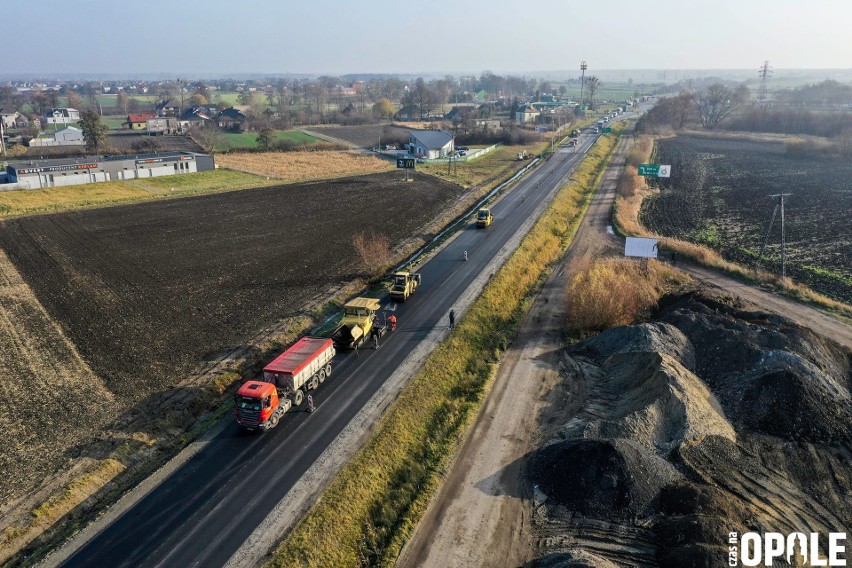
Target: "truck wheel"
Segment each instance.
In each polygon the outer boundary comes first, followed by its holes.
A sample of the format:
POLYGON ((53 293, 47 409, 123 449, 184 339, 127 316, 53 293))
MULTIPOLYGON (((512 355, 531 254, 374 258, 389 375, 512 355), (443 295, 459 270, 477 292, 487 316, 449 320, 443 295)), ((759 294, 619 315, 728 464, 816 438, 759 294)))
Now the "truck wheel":
POLYGON ((307 390, 313 390, 317 388, 319 384, 319 379, 318 375, 314 375, 310 380, 308 384, 307 390))
POLYGON ((302 404, 304 396, 303 391, 300 389, 296 389, 294 393, 293 398, 294 406, 299 406, 302 404))
POLYGON ((320 384, 324 382, 326 378, 326 372, 324 368, 317 373, 318 380, 320 384))
POLYGON ((332 374, 332 365, 329 363, 328 363, 325 368, 325 372, 326 378, 330 378, 332 374))
POLYGON ((280 419, 280 416, 278 412, 274 412, 276 413, 273 413, 269 420, 268 427, 268 429, 272 429, 276 427, 277 426, 280 419))

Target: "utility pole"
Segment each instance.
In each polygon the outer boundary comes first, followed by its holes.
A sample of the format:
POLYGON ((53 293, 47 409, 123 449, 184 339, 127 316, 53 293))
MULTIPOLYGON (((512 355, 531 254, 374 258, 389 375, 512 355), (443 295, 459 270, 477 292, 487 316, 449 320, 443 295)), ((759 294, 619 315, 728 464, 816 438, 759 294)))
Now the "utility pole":
POLYGON ((768 196, 774 199, 777 198, 780 200, 776 203, 763 245, 760 252, 759 258, 762 257, 773 224, 780 207, 781 227, 781 256, 782 272, 781 270, 782 279, 786 277, 786 241, 785 224, 784 201, 784 197, 792 194, 790 193, 784 193, 780 194, 775 194, 768 196))
POLYGON ((582 107, 583 103, 584 80, 585 71, 587 68, 587 62, 584 60, 582 60, 580 65, 581 73, 582 71, 581 80, 581 91, 580 104, 582 107))
MULTIPOLYGON (((7 154, 6 153, 5 137, 4 128, 2 117, 0 117, 0 148, 2 148, 3 157, 6 158, 7 154)), ((4 108, 0 108, 0 112, 1 114, 4 108)))

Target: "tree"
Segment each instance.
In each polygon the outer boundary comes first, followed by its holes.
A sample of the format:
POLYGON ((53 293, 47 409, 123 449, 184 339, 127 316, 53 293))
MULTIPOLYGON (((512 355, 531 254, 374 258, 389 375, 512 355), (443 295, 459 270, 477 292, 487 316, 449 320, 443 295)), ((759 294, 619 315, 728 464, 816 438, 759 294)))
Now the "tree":
POLYGON ((94 151, 98 151, 107 148, 108 127, 102 123, 100 115, 94 110, 90 109, 81 112, 81 119, 78 123, 81 129, 86 145, 87 150, 94 151))
POLYGON ((125 114, 129 113, 130 103, 130 99, 124 91, 119 91, 115 103, 118 108, 125 114))
POLYGON ((381 233, 377 234, 371 231, 369 234, 363 232, 355 235, 353 238, 353 246, 360 259, 362 267, 370 277, 375 277, 379 275, 390 262, 390 238, 381 233))
POLYGON ((386 98, 380 98, 373 106, 373 115, 380 119, 391 119, 395 113, 395 109, 394 106, 390 100, 386 98))
POLYGON ((224 141, 224 137, 221 131, 215 126, 207 127, 193 127, 190 131, 190 135, 193 140, 201 146, 204 151, 209 154, 214 154, 221 146, 224 141))
POLYGON ((600 88, 601 84, 599 79, 595 76, 591 76, 586 79, 585 90, 588 94, 588 98, 589 102, 588 107, 592 110, 594 110, 594 103, 595 95, 600 88))
POLYGON ((191 105, 207 105, 208 101, 206 97, 199 93, 195 93, 190 97, 189 101, 191 105))
POLYGON ((75 109, 80 110, 83 108, 83 102, 81 96, 73 90, 68 90, 66 94, 68 101, 68 106, 75 109))
POLYGON ((259 133, 256 139, 257 145, 260 149, 264 150, 268 150, 272 148, 275 141, 275 138, 272 130, 268 128, 263 128, 259 133))
POLYGON ((727 88, 719 82, 708 87, 706 91, 699 91, 694 93, 692 98, 697 110, 703 127, 710 130, 714 129, 724 120, 729 117, 741 107, 750 97, 750 93, 746 85, 741 85, 734 89, 727 88))

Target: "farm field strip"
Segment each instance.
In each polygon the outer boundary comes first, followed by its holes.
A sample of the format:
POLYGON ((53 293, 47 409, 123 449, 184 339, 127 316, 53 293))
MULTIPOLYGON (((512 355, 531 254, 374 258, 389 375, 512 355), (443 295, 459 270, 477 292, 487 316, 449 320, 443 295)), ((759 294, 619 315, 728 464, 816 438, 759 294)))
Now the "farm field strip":
POLYGON ((217 163, 223 167, 260 176, 269 176, 285 182, 293 182, 381 172, 393 169, 395 165, 374 156, 351 152, 329 151, 319 151, 315 152, 284 152, 234 153, 216 156, 217 163))

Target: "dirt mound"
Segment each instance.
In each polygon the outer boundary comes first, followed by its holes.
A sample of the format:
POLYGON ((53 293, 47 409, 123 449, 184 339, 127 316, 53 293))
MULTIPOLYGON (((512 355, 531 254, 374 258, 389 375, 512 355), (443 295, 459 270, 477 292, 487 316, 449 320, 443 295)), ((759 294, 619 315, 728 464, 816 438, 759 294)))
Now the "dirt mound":
POLYGON ((597 555, 581 552, 563 552, 544 555, 529 564, 529 568, 618 568, 618 565, 603 558, 597 555))
POLYGON ((538 451, 530 463, 530 477, 542 492, 571 511, 594 517, 607 517, 614 516, 630 517, 649 511, 662 486, 676 478, 677 474, 670 466, 640 446, 628 440, 574 440, 550 445, 538 451))
POLYGON ((653 322, 630 326, 623 326, 609 329, 593 337, 579 343, 570 350, 570 354, 578 356, 584 356, 600 364, 612 355, 617 353, 632 352, 650 352, 666 354, 680 361, 683 366, 694 371, 695 367, 695 357, 694 348, 686 336, 675 327, 669 324, 657 322, 653 322))

